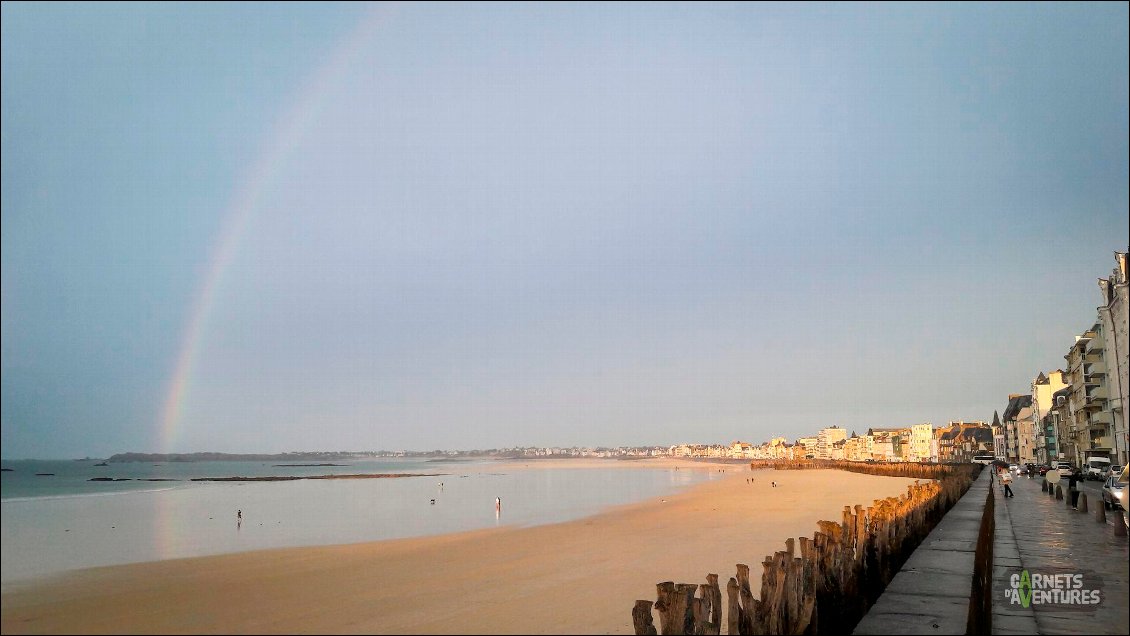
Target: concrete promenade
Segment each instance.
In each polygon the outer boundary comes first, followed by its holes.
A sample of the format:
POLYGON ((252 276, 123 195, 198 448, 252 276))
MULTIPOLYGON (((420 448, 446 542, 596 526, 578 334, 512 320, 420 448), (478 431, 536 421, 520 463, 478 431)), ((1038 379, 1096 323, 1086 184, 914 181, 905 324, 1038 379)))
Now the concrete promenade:
POLYGON ((1122 523, 1122 511, 1107 511, 1107 522, 1096 521, 1096 512, 1102 508, 1101 498, 1093 496, 1094 490, 1087 488, 1089 512, 1073 511, 1065 502, 1041 491, 1039 476, 1030 480, 1022 477, 1013 481, 1014 498, 1004 498, 999 484, 995 485, 997 530, 994 543, 993 632, 1001 634, 1026 633, 1051 634, 1130 634, 1130 571, 1130 550, 1126 536, 1116 534, 1115 523, 1122 523), (1071 609, 1035 603, 1028 612, 1020 611, 1006 599, 1005 594, 1012 587, 1007 578, 1019 568, 1033 572, 1047 569, 1084 573, 1084 587, 1089 572, 1101 579, 1101 601, 1097 607, 1089 610, 1071 609), (1006 531, 1011 531, 1020 563, 1000 560, 1002 542, 1009 543, 1006 531), (1029 613, 1035 620, 1035 632, 1025 618, 1029 613))

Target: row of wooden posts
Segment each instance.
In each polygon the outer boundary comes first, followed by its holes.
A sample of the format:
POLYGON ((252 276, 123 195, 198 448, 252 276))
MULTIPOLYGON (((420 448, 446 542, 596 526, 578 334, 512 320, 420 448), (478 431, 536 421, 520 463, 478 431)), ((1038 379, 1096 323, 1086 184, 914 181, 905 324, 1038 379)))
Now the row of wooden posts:
POLYGON ((805 459, 807 460, 751 460, 751 469, 798 470, 823 469, 832 469, 874 475, 923 479, 942 479, 956 468, 969 465, 939 464, 927 464, 910 462, 890 463, 871 463, 834 460, 805 459))
MULTIPOLYGON (((724 618, 728 634, 817 634, 850 632, 918 545, 953 504, 963 495, 982 466, 884 465, 805 461, 801 462, 774 462, 773 469, 833 468, 876 474, 929 478, 929 482, 912 484, 905 495, 878 500, 865 510, 862 505, 844 506, 841 522, 820 521, 812 538, 786 539, 784 550, 764 558, 759 596, 754 597, 748 565, 739 563, 726 586, 727 603, 724 611, 717 574, 707 574, 705 584, 657 583, 657 601, 637 600, 632 612, 635 634, 656 634, 652 611, 658 612, 661 634, 720 634, 724 618)), ((750 468, 765 467, 755 461, 750 468)))
MULTIPOLYGON (((1054 496, 1058 500, 1065 500, 1065 505, 1069 508, 1073 507, 1070 496, 1065 497, 1061 484, 1053 484, 1044 479, 1040 488, 1050 496, 1054 496)), ((1079 492, 1076 509, 1080 512, 1085 513, 1089 512, 1088 498, 1086 492, 1079 492)), ((1096 513, 1092 515, 1097 522, 1105 524, 1107 522, 1106 505, 1096 506, 1096 513)), ((1127 527, 1120 521, 1114 524, 1115 532, 1118 536, 1123 536, 1127 534, 1127 527)))

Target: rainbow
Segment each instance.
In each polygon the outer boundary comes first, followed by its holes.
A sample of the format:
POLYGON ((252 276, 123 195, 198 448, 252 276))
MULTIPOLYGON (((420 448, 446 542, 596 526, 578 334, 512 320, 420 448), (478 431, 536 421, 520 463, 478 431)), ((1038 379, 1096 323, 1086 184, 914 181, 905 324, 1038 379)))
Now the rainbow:
POLYGON ((363 15, 358 25, 346 35, 327 60, 309 79, 298 93, 299 97, 277 122, 259 158, 251 167, 227 206, 223 224, 211 251, 208 267, 191 308, 187 325, 183 333, 161 412, 158 446, 161 452, 174 452, 182 426, 183 413, 191 390, 192 379, 209 322, 221 290, 225 274, 233 260, 245 231, 258 211, 264 194, 270 191, 287 159, 321 113, 330 89, 339 84, 345 74, 360 56, 365 44, 370 42, 387 11, 376 5, 363 15))

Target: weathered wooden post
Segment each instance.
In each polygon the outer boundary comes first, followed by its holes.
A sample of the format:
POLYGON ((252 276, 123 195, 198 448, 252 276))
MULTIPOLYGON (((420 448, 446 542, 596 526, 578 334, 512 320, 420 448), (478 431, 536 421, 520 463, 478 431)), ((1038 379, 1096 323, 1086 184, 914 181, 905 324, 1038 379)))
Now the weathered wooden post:
POLYGON ((733 635, 739 634, 740 630, 739 626, 740 620, 739 586, 735 578, 731 577, 728 582, 727 587, 727 596, 728 600, 727 615, 727 633, 733 635))
POLYGON ((677 614, 676 607, 678 603, 676 587, 674 582, 668 581, 657 584, 657 600, 654 606, 655 610, 659 612, 661 633, 665 635, 672 634, 684 634, 685 614, 677 614))
POLYGON ((637 636, 652 636, 657 634, 653 621, 652 610, 653 602, 645 600, 637 600, 632 611, 634 629, 637 636))
POLYGON ((1062 486, 1057 484, 1055 490, 1055 496, 1057 500, 1061 500, 1064 498, 1063 495, 1062 486))
POLYGON ((717 580, 718 574, 707 574, 707 583, 698 585, 699 596, 692 599, 692 611, 694 618, 694 628, 693 633, 700 636, 716 635, 720 633, 721 600, 717 580))
MULTIPOLYGON (((749 573, 749 566, 745 564, 736 564, 736 570, 741 608, 739 615, 738 628, 740 634, 754 634, 759 633, 756 629, 758 614, 757 608, 758 603, 753 597, 750 586, 749 573)), ((767 572, 771 561, 767 559, 763 564, 767 572)), ((763 599, 766 573, 763 573, 763 599)))
POLYGON ((707 578, 711 609, 710 618, 710 629, 707 633, 713 636, 719 635, 721 631, 722 619, 722 598, 718 580, 718 574, 708 573, 707 578))

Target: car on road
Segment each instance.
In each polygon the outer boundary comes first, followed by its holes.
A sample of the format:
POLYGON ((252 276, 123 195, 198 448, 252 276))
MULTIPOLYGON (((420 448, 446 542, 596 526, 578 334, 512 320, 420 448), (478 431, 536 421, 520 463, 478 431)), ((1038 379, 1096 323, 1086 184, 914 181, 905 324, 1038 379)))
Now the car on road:
POLYGON ((1089 480, 1100 481, 1104 479, 1111 464, 1110 459, 1105 457, 1089 457, 1084 468, 1085 474, 1085 478, 1089 480))
POLYGON ((1029 467, 1027 466, 1020 466, 1017 472, 1018 475, 1028 475, 1030 471, 1029 467))
POLYGON ((1045 464, 1038 467, 1038 475, 1043 476, 1052 469, 1051 468, 1050 466, 1045 464))
POLYGON ((1073 472, 1073 468, 1069 462, 1058 462, 1056 466, 1057 472, 1063 477, 1069 477, 1073 472))
POLYGON ((1110 476, 1104 483, 1102 490, 1102 497, 1105 508, 1110 509, 1124 508, 1127 482, 1119 481, 1119 476, 1110 476))
POLYGON ((1115 464, 1110 466, 1104 478, 1114 477, 1118 477, 1121 473, 1124 466, 1115 464))
POLYGON ((1018 472, 1018 465, 1016 464, 1010 464, 1009 466, 1009 470, 1014 473, 1014 474, 1018 472))

